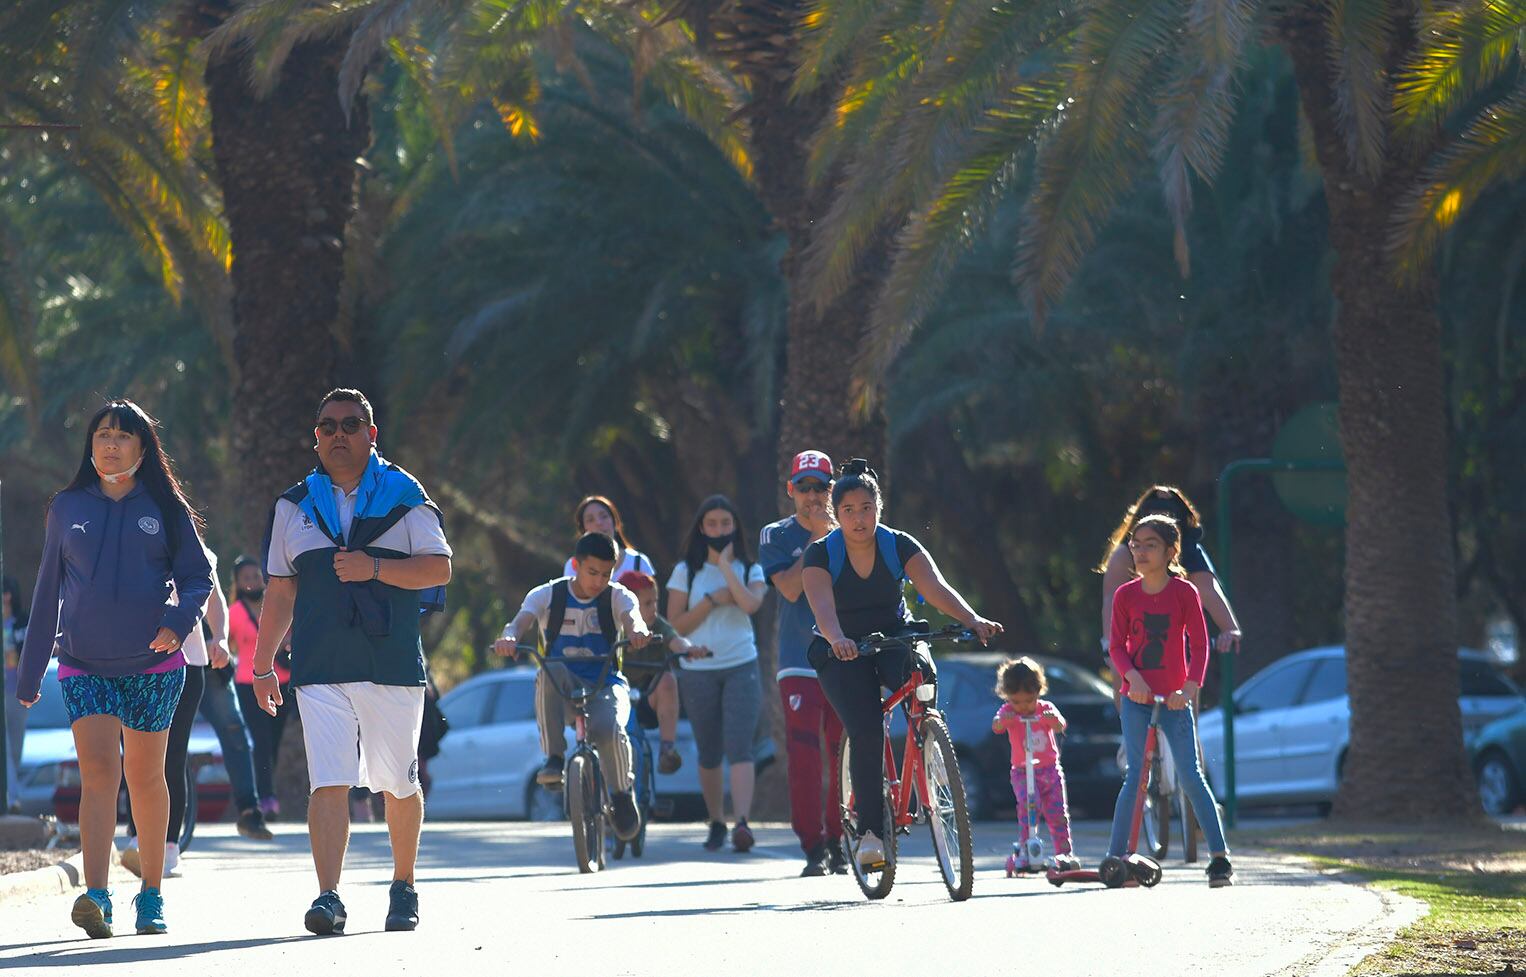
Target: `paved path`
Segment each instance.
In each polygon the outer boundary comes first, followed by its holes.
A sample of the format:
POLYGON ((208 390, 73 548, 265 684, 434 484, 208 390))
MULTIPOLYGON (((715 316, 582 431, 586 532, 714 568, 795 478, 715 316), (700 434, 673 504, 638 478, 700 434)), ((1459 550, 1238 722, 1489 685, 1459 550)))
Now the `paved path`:
MULTIPOLYGON (((381 825, 357 826, 342 890, 350 915, 348 936, 315 939, 301 930, 302 913, 315 893, 305 834, 299 826, 282 824, 275 843, 250 843, 220 825, 201 829, 179 877, 166 882, 168 936, 131 936, 131 879, 116 884, 117 938, 91 942, 67 922, 71 896, 0 905, 0 972, 29 975, 60 967, 91 966, 91 972, 153 977, 218 973, 308 975, 333 967, 343 976, 413 974, 450 977, 478 974, 790 975, 862 973, 877 948, 890 948, 904 960, 880 968, 977 977, 1021 970, 1049 975, 1139 973, 1237 975, 1340 973, 1342 968, 1313 966, 1327 950, 1398 921, 1380 895, 1312 872, 1286 859, 1238 856, 1239 885, 1210 891, 1200 868, 1169 862, 1164 882, 1154 890, 1054 889, 1038 878, 1007 880, 1001 866, 1012 836, 1011 824, 978 825, 975 896, 965 904, 949 903, 921 828, 905 843, 897 885, 885 903, 867 903, 849 877, 799 879, 799 852, 787 827, 759 827, 759 847, 747 857, 701 850, 702 825, 657 825, 643 859, 616 862, 600 875, 580 876, 573 869, 566 824, 427 824, 420 872, 422 927, 412 935, 381 932, 390 862, 381 825)), ((1078 843, 1086 856, 1100 851, 1104 825, 1078 825, 1078 843)))

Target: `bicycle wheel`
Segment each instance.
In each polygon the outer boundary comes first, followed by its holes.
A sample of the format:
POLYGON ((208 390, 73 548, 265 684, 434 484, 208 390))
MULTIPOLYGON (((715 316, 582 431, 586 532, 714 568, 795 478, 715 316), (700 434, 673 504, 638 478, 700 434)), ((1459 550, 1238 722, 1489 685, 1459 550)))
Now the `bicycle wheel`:
MULTIPOLYGON (((884 862, 878 869, 865 870, 858 859, 861 839, 858 829, 854 795, 852 789, 850 769, 850 740, 845 735, 840 744, 837 771, 839 782, 840 809, 849 864, 855 880, 866 897, 872 900, 884 899, 891 890, 895 879, 897 831, 885 830, 883 841, 884 862)), ((886 812, 887 826, 890 819, 889 813, 894 807, 882 795, 881 802, 886 812)))
POLYGON ((1170 794, 1166 792, 1161 773, 1160 753, 1157 753, 1151 766, 1149 783, 1147 787, 1145 809, 1142 816, 1143 822, 1141 826, 1140 853, 1148 855, 1158 861, 1165 859, 1169 846, 1169 837, 1171 817, 1171 807, 1170 794))
POLYGON ((927 818, 940 871, 951 898, 956 902, 970 898, 973 882, 972 837, 961 773, 949 732, 941 716, 930 712, 922 719, 923 766, 927 787, 917 786, 919 791, 926 789, 927 818))
POLYGON ((628 844, 633 857, 642 857, 644 850, 647 830, 655 800, 655 764, 650 745, 643 731, 638 730, 632 734, 635 757, 635 794, 641 821, 639 833, 628 844))
POLYGON ((567 761, 564 783, 569 819, 571 823, 576 863, 581 873, 597 872, 602 866, 604 861, 604 847, 601 827, 603 814, 597 775, 593 759, 589 754, 575 753, 567 761))

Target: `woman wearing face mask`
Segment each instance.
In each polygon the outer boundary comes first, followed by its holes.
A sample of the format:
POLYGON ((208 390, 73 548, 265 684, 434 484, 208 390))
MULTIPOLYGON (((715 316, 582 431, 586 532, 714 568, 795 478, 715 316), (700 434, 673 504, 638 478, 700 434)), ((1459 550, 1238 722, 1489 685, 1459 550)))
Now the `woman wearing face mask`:
POLYGON ((297 701, 289 693, 290 675, 283 660, 289 661, 286 654, 278 655, 275 669, 283 697, 289 705, 272 716, 258 705, 253 689, 253 663, 264 592, 264 577, 258 562, 249 556, 240 555, 234 563, 234 591, 228 614, 228 636, 236 658, 235 681, 240 710, 248 726, 253 750, 254 771, 260 811, 266 820, 274 820, 280 813, 274 790, 274 766, 286 717, 297 701))
POLYGON ((715 495, 701 503, 684 547, 684 560, 675 567, 668 582, 667 618, 674 628, 691 642, 711 650, 711 657, 682 661, 679 681, 681 696, 691 722, 699 754, 700 780, 709 820, 706 850, 717 851, 726 843, 722 759, 729 763, 732 804, 738 822, 732 832, 733 847, 740 853, 751 849, 755 839, 747 823, 754 790, 753 742, 762 704, 756 643, 750 618, 760 608, 767 587, 761 567, 749 559, 739 512, 725 496, 715 495))

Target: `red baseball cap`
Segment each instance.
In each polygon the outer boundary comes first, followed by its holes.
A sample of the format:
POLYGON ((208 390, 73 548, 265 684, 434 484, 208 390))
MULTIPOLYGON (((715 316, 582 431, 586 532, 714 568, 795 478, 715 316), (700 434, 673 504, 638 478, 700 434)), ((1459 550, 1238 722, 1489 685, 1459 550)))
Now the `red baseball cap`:
POLYGON ((829 456, 817 450, 805 450, 796 455, 793 461, 789 481, 796 484, 804 478, 816 478, 829 485, 833 482, 833 463, 829 456))

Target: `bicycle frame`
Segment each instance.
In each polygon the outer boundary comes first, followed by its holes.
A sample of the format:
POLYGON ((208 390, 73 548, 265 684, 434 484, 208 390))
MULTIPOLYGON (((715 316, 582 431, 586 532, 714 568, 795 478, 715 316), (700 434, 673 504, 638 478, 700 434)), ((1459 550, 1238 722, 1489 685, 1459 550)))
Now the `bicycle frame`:
POLYGON ((926 713, 926 705, 915 693, 925 682, 920 669, 914 667, 906 682, 885 701, 883 706, 884 742, 884 768, 889 775, 897 772, 889 729, 893 710, 906 702, 908 726, 900 774, 888 783, 892 805, 892 827, 897 830, 907 829, 917 821, 910 809, 911 790, 902 790, 903 785, 918 785, 925 800, 931 794, 923 768, 921 723, 926 713))

